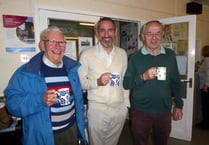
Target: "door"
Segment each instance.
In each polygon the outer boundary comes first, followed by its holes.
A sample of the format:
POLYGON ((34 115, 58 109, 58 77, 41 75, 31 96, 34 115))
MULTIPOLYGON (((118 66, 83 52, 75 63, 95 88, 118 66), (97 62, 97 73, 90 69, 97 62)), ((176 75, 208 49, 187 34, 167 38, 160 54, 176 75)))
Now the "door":
POLYGON ((183 119, 179 121, 172 121, 172 131, 170 136, 175 138, 184 140, 189 141, 191 141, 192 136, 193 106, 194 88, 195 58, 195 49, 196 27, 196 16, 194 15, 187 15, 189 16, 176 17, 172 18, 160 19, 160 20, 164 25, 165 23, 165 36, 163 41, 163 45, 172 49, 176 52, 176 55, 179 71, 181 75, 183 88, 183 99, 184 103, 183 112, 183 119))

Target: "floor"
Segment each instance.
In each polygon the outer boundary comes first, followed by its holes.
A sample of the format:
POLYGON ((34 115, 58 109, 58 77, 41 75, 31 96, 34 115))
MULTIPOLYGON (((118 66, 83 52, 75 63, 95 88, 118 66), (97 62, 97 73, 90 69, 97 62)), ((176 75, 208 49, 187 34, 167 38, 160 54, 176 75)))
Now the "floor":
MULTIPOLYGON (((172 138, 169 138, 168 145, 209 145, 209 130, 201 130, 195 127, 193 127, 192 140, 191 142, 184 141, 172 138)), ((4 134, 0 133, 0 144, 3 145, 21 145, 20 140, 21 136, 21 132, 19 129, 19 131, 11 133, 8 133, 4 134)), ((130 129, 129 124, 127 121, 122 132, 118 145, 133 145, 133 140, 132 138, 130 129)), ((153 145, 150 139, 149 144, 149 145, 153 145)))
MULTIPOLYGON (((169 138, 168 145, 209 145, 209 130, 201 130, 195 127, 193 127, 192 140, 191 142, 185 141, 180 140, 172 138, 169 138)), ((119 141, 118 145, 133 145, 133 140, 131 134, 131 133, 128 122, 125 125, 119 141)), ((149 145, 153 145, 150 139, 149 145)))

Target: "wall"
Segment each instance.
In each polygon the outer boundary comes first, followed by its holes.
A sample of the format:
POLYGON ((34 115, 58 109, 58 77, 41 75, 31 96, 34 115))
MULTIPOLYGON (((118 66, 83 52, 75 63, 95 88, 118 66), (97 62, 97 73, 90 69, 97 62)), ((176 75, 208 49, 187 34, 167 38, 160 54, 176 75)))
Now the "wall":
MULTIPOLYGON (((3 0, 0 0, 0 14, 3 15, 3 14, 25 16, 29 16, 36 17, 36 8, 41 6, 51 9, 57 9, 65 11, 76 11, 81 13, 85 13, 93 15, 108 16, 119 18, 134 20, 147 20, 159 18, 165 18, 170 17, 181 16, 186 15, 186 6, 187 0, 84 0, 57 0, 23 0, 19 1, 11 0, 7 1, 3 0)), ((0 96, 2 95, 5 88, 11 76, 16 69, 18 67, 22 64, 20 61, 20 53, 5 53, 5 33, 2 21, 2 17, 0 17, 0 47, 1 51, 0 56, 0 67, 2 71, 0 78, 0 96)), ((203 14, 197 17, 197 39, 201 41, 201 45, 209 44, 209 27, 208 29, 209 21, 209 8, 205 6, 203 8, 203 14)), ((26 53, 31 57, 36 53, 26 53)))
MULTIPOLYGON (((6 53, 5 50, 5 36, 6 34, 3 27, 2 16, 2 14, 14 15, 27 16, 33 16, 34 14, 34 5, 33 1, 29 0, 16 1, 14 0, 4 1, 6 0, 0 0, 0 10, 1 8, 0 15, 1 13, 0 22, 0 51, 1 49, 0 58, 0 66, 2 73, 1 71, 0 82, 0 96, 4 95, 3 94, 3 91, 5 88, 11 76, 16 68, 21 65, 20 58, 20 54, 18 53, 6 53)), ((34 54, 29 53, 28 55, 32 56, 34 54)))

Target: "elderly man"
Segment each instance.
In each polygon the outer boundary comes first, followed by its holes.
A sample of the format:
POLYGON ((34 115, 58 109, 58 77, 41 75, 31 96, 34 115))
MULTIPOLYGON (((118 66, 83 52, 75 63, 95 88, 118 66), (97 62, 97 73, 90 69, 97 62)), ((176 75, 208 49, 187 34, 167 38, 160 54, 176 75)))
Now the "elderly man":
POLYGON ((19 68, 17 70, 14 74, 8 86, 5 91, 6 97, 7 95, 6 105, 10 113, 16 116, 22 117, 23 123, 23 145, 77 145, 77 141, 80 140, 86 145, 86 140, 84 131, 85 129, 85 122, 83 100, 82 90, 77 71, 80 65, 79 63, 63 55, 65 54, 66 44, 63 34, 58 27, 53 26, 46 29, 41 33, 39 45, 41 49, 41 52, 34 56, 30 61, 19 68))

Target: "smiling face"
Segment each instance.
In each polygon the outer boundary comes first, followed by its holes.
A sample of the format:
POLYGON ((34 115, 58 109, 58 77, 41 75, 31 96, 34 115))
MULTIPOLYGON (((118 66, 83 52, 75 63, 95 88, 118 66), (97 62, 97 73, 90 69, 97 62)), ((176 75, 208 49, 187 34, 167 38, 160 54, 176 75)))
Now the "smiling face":
POLYGON ((43 52, 44 50, 45 55, 53 64, 58 65, 60 64, 64 56, 66 47, 66 42, 65 42, 63 34, 59 32, 55 31, 49 31, 46 35, 45 39, 40 42, 40 46, 42 50, 43 52))
POLYGON ((112 49, 113 45, 113 42, 115 38, 116 34, 116 29, 112 21, 106 20, 101 20, 103 21, 99 22, 97 30, 97 36, 102 46, 106 49, 112 49))
POLYGON ((157 49, 160 49, 160 44, 162 40, 163 36, 163 27, 160 23, 156 22, 152 22, 148 24, 147 24, 145 29, 144 30, 143 35, 142 33, 142 38, 146 47, 148 50, 149 51, 153 51, 157 49))

